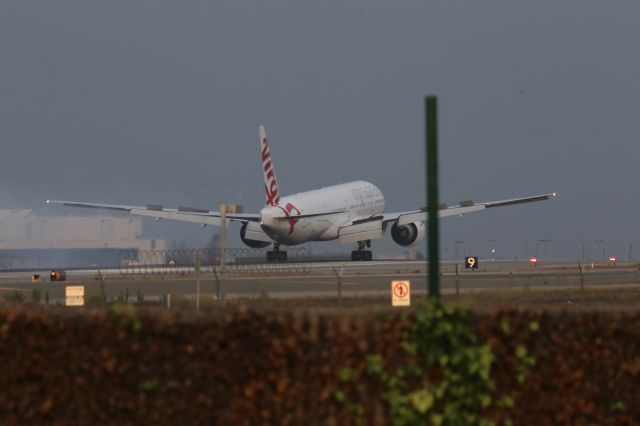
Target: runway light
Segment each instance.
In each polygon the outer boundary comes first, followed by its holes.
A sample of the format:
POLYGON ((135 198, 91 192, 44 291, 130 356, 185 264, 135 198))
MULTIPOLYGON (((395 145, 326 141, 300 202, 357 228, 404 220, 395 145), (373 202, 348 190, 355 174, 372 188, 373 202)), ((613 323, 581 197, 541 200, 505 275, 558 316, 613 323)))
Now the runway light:
POLYGON ((530 262, 534 264, 537 263, 537 257, 531 257, 530 260, 530 262))

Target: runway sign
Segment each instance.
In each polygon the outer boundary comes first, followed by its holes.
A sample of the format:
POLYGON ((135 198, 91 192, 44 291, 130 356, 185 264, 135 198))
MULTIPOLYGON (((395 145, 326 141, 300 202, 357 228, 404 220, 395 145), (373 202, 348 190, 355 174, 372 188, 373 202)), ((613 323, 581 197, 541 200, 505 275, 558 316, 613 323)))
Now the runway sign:
POLYGON ((392 281, 391 286, 392 306, 410 306, 410 281, 392 281))
POLYGON ((84 286, 66 286, 65 289, 66 302, 66 306, 84 306, 84 286))
POLYGON ((465 268, 470 269, 478 269, 478 257, 465 257, 465 268))

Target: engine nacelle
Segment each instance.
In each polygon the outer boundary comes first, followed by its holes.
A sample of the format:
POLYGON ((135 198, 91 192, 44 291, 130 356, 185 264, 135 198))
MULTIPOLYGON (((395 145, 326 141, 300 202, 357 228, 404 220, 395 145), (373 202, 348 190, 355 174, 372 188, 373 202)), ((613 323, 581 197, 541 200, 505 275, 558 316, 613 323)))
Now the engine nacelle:
POLYGON ((249 239, 245 238, 247 227, 249 223, 244 223, 240 231, 240 237, 243 243, 247 246, 251 248, 264 248, 270 245, 272 243, 262 241, 254 240, 249 239))
POLYGON ((405 225, 399 225, 395 221, 391 229, 391 235, 393 240, 398 244, 405 247, 409 247, 417 245, 426 235, 426 231, 424 222, 416 222, 405 225))

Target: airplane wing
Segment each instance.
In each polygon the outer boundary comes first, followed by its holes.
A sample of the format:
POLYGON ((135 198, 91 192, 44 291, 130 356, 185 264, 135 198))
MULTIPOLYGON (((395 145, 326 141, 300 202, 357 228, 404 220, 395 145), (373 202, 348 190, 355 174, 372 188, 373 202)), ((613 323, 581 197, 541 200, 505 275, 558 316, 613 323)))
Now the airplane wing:
MULTIPOLYGON (((428 215, 427 208, 417 210, 392 213, 354 218, 339 228, 339 240, 341 244, 344 244, 371 239, 381 238, 384 234, 385 229, 384 224, 391 222, 397 221, 399 225, 405 225, 410 223, 426 221, 428 215)), ((449 207, 445 204, 439 205, 439 217, 444 217, 475 212, 490 208, 547 200, 557 195, 554 193, 491 202, 475 203, 471 200, 459 202, 459 205, 449 207)))
MULTIPOLYGON (((460 215, 479 211, 490 208, 506 206, 548 200, 556 196, 556 193, 546 194, 497 201, 476 203, 470 200, 462 201, 457 205, 453 206, 448 206, 444 204, 439 205, 438 213, 440 218, 449 216, 460 215)), ((398 225, 404 225, 415 222, 426 221, 428 215, 427 208, 423 208, 418 210, 392 213, 384 213, 382 221, 385 222, 398 221, 398 225)))
MULTIPOLYGON (((66 206, 113 210, 127 212, 136 215, 150 217, 159 220, 164 219, 191 222, 203 225, 208 225, 221 226, 221 216, 220 212, 206 210, 187 207, 180 207, 176 209, 168 209, 160 205, 134 206, 104 204, 54 200, 47 200, 47 204, 61 204, 66 206)), ((259 222, 259 214, 242 214, 228 213, 224 215, 228 221, 249 222, 259 222)))

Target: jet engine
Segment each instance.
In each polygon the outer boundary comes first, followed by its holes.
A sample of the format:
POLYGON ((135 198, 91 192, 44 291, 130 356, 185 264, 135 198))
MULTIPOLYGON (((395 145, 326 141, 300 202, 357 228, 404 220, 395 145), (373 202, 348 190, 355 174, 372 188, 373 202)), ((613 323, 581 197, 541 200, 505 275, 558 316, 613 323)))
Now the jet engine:
POLYGON ((248 222, 243 224, 241 229, 240 232, 240 237, 243 243, 247 246, 251 248, 264 248, 270 245, 272 243, 261 241, 248 239, 245 237, 246 233, 247 227, 249 224, 248 222))
POLYGON ((396 221, 391 228, 391 235, 393 240, 398 244, 405 247, 409 247, 417 245, 420 241, 424 239, 426 232, 424 222, 415 222, 404 225, 399 225, 396 221))

